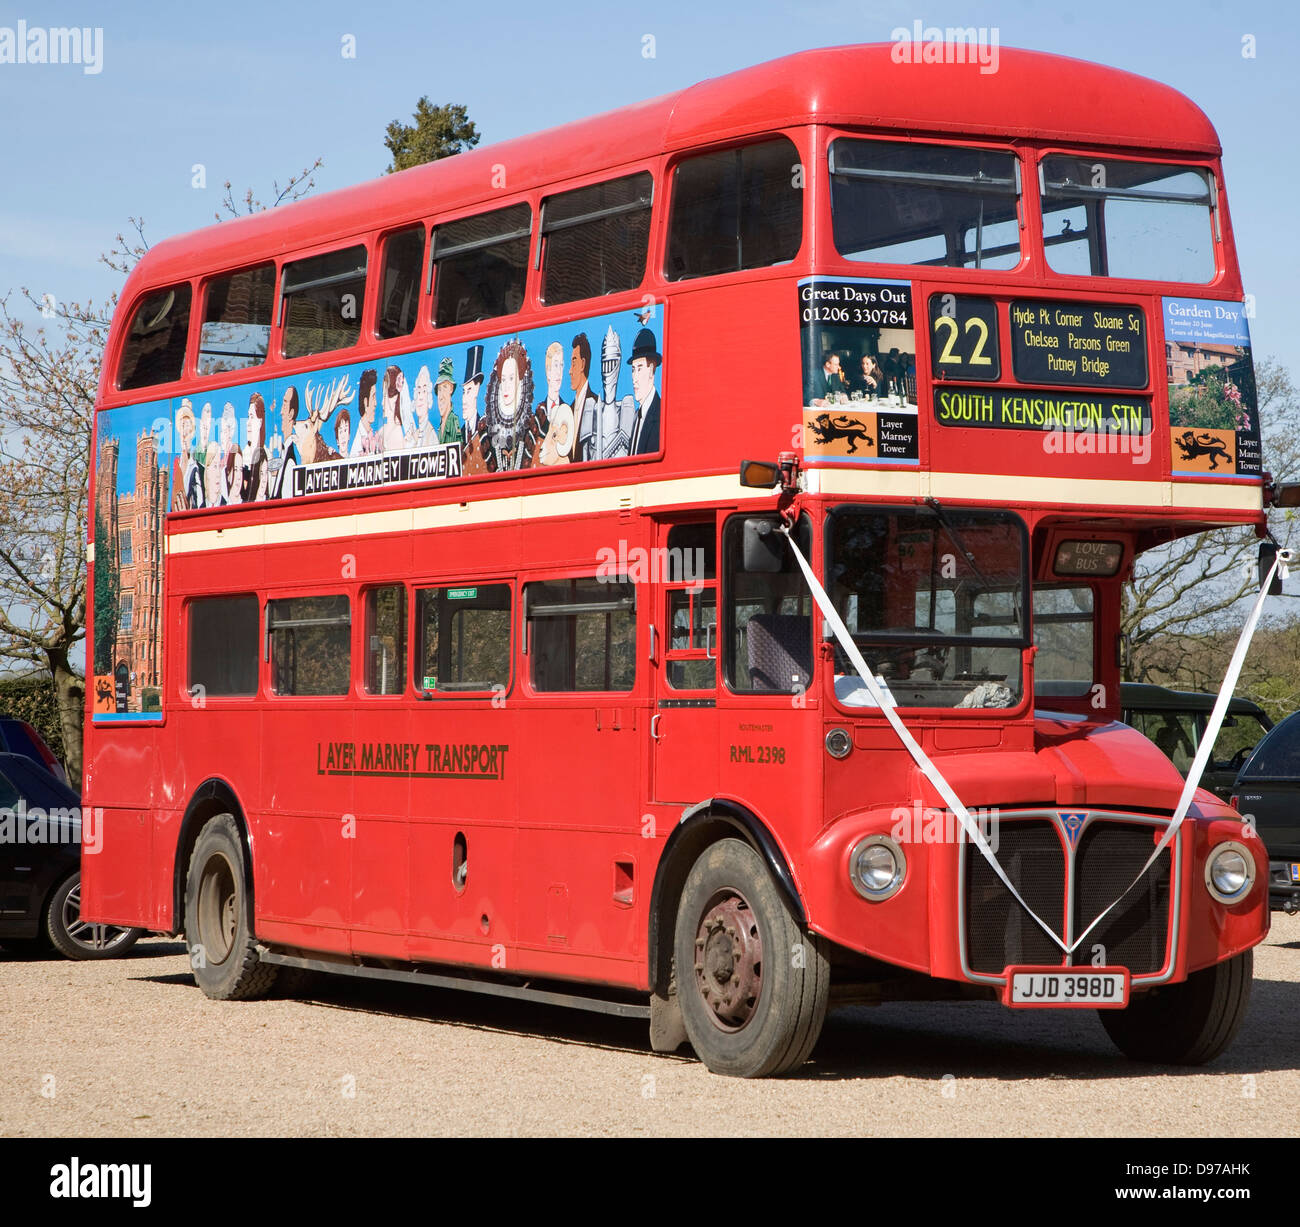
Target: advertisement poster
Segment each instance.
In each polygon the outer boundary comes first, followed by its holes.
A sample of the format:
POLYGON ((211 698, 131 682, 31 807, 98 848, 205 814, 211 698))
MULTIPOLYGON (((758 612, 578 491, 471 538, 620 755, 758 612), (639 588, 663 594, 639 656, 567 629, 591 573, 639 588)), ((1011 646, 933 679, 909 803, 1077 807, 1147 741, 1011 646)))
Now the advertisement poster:
MULTIPOLYGON (((654 319, 643 312, 624 311, 506 335, 279 378, 253 381, 150 406, 162 462, 174 471, 168 510, 177 512, 376 488, 425 481, 610 460, 660 451, 663 308, 654 319)), ((100 434, 124 437, 137 407, 101 412, 100 434)))
POLYGON ((158 719, 162 660, 163 526, 166 513, 196 511, 478 475, 599 462, 660 451, 663 308, 656 316, 628 310, 492 338, 275 379, 263 379, 200 394, 99 412, 95 521, 94 719, 98 722, 158 719))
POLYGON ((885 465, 919 463, 915 327, 910 283, 850 278, 813 278, 803 279, 798 286, 803 366, 803 444, 807 462, 885 465))
POLYGON ((100 414, 94 511, 94 621, 91 644, 93 717, 97 723, 159 719, 163 640, 163 528, 174 461, 165 449, 171 403, 162 400, 100 414))
POLYGON ((1258 477, 1262 469, 1256 388, 1248 327, 1242 303, 1165 297, 1163 307, 1170 426, 1171 468, 1175 475, 1214 475, 1220 477, 1258 477))

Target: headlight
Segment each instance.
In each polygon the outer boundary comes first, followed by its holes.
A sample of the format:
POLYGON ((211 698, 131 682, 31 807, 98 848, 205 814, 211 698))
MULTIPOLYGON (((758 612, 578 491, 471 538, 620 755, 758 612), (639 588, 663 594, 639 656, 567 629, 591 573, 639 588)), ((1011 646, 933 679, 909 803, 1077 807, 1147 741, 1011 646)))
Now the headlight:
POLYGON ((902 849, 893 839, 883 835, 873 835, 862 840, 851 851, 849 863, 849 875, 855 890, 863 897, 871 901, 881 901, 889 898, 901 888, 906 874, 906 860, 902 849))
POLYGON ((1239 902, 1248 895, 1254 883, 1256 871, 1253 856, 1245 846, 1233 840, 1217 846, 1211 853, 1206 863, 1205 880, 1207 889, 1212 896, 1221 903, 1232 904, 1239 902))

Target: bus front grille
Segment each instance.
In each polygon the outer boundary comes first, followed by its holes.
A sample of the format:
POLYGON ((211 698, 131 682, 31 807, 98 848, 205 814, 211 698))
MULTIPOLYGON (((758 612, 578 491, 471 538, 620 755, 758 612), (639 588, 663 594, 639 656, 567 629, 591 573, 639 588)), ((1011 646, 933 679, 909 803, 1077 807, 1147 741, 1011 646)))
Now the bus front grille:
MULTIPOLYGON (((1072 847, 1063 823, 1048 816, 1024 819, 1004 818, 999 825, 996 856, 1006 875, 1033 911, 1062 939, 1066 939, 1065 918, 1069 914, 1071 939, 1085 928, 1128 887, 1151 854, 1161 829, 1152 825, 1097 818, 1088 821, 1072 847)), ((966 969, 976 974, 997 976, 1012 965, 1059 966, 1070 962, 1041 926, 1022 908, 976 848, 963 843, 964 939, 966 969)), ((1173 851, 1167 848, 1128 895, 1091 931, 1075 953, 1073 963, 1127 967, 1134 975, 1158 972, 1166 963, 1170 912, 1170 874, 1173 851)))
MULTIPOLYGON (((1169 918, 1171 849, 1166 849, 1127 896, 1089 933, 1076 952, 1074 961, 1081 966, 1094 962, 1094 949, 1098 946, 1096 962, 1112 966, 1125 966, 1134 974, 1154 973, 1165 965, 1169 918)), ((1074 933, 1080 933, 1131 884, 1151 854, 1160 831, 1144 825, 1098 822, 1083 831, 1075 854, 1074 933)))
MULTIPOLYGON (((1010 894, 985 858, 972 846, 965 843, 967 952, 968 966, 974 971, 999 974, 1010 964, 1050 965, 1062 962, 1061 950, 1010 894)), ((1005 873, 1035 914, 1063 938, 1066 862, 1062 842, 1052 821, 1012 821, 1001 825, 996 856, 1005 873)))

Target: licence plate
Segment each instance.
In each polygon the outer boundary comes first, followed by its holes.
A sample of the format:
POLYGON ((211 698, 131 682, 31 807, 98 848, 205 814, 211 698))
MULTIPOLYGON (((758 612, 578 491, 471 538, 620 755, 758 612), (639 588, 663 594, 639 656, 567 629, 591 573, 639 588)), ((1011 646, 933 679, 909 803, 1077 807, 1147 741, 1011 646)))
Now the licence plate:
POLYGON ((1127 969, 1092 968, 1088 969, 1050 968, 1021 968, 1008 968, 1003 1000, 1005 1005, 1016 1008, 1122 1008, 1127 1005, 1129 990, 1129 973, 1127 969))
POLYGON ((1293 883, 1300 883, 1300 862, 1294 862, 1289 865, 1290 871, 1290 878, 1293 883))

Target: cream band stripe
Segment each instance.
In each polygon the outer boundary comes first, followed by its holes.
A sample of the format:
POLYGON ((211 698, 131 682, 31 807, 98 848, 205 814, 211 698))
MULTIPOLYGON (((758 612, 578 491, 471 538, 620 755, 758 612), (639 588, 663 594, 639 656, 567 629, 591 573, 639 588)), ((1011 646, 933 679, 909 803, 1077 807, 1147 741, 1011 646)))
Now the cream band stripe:
MULTIPOLYGON (((690 503, 737 502, 770 498, 772 492, 741 487, 737 475, 723 474, 617 486, 512 496, 375 512, 357 512, 259 525, 174 532, 166 536, 167 553, 178 554, 422 531, 441 528, 676 506, 690 503)), ((828 495, 986 500, 999 503, 1026 502, 1068 506, 1108 504, 1186 510, 1202 508, 1212 517, 1216 512, 1258 512, 1262 506, 1259 486, 1237 483, 1185 484, 1168 482, 1035 478, 1000 475, 881 471, 846 472, 841 469, 804 469, 807 492, 828 495)))

